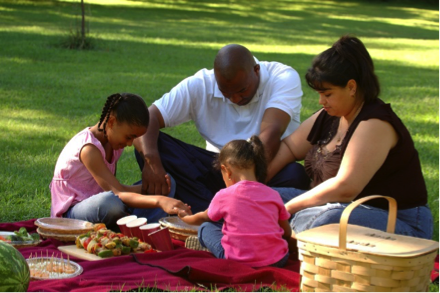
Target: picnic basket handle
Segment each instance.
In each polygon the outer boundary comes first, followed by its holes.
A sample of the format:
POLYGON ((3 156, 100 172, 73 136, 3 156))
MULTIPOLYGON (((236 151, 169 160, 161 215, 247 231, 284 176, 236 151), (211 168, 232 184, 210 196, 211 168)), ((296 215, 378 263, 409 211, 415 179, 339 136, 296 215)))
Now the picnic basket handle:
POLYGON ((346 250, 347 234, 348 219, 351 213, 356 207, 365 202, 372 199, 380 198, 384 198, 388 200, 389 204, 389 212, 388 219, 387 228, 386 232, 390 233, 394 233, 395 229, 396 220, 397 214, 397 204, 395 199, 391 197, 387 196, 375 195, 365 197, 361 198, 353 202, 345 208, 341 216, 340 222, 339 233, 339 249, 346 250))

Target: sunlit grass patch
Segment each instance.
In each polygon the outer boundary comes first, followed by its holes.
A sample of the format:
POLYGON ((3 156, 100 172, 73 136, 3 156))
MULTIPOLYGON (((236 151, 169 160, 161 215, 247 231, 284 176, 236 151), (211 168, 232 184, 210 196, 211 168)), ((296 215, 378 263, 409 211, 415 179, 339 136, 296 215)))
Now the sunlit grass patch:
MULTIPOLYGON (((361 38, 372 55, 382 87, 382 100, 389 102, 407 126, 419 151, 432 208, 438 224, 438 116, 439 100, 438 83, 439 77, 438 8, 416 1, 341 1, 290 0, 279 2, 275 5, 269 1, 175 1, 85 0, 90 33, 96 37, 96 48, 87 52, 61 49, 55 45, 76 25, 80 0, 61 1, 22 1, 0 0, 0 125, 1 155, 4 163, 0 171, 0 208, 9 211, 0 215, 0 221, 12 221, 35 217, 48 216, 50 205, 49 185, 57 157, 66 143, 74 134, 97 121, 106 97, 114 92, 132 92, 141 95, 148 104, 159 98, 181 80, 202 68, 212 68, 213 59, 219 48, 228 43, 239 43, 248 47, 259 60, 277 61, 290 65, 298 71, 302 80, 304 95, 301 116, 303 120, 320 108, 317 94, 308 88, 304 81, 304 75, 314 56, 331 46, 341 35, 351 33, 361 38), (17 213, 9 212, 13 206, 17 207, 17 213)), ((126 184, 140 180, 140 173, 131 148, 126 148, 118 166, 118 178, 126 184)), ((191 122, 165 131, 178 138, 204 148, 204 142, 191 122)), ((438 240, 438 228, 434 237, 438 240)))

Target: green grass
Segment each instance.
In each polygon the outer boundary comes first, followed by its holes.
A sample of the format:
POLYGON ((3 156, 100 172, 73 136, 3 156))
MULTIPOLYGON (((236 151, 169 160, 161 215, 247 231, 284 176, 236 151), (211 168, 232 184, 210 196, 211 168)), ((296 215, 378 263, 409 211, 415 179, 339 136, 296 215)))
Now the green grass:
MULTIPOLYGON (((228 43, 239 43, 247 45, 259 60, 275 60, 291 65, 303 76, 313 57, 329 46, 342 34, 353 33, 364 41, 374 59, 383 90, 381 98, 391 103, 411 132, 421 157, 423 170, 436 220, 436 234, 434 238, 438 241, 438 63, 438 8, 424 3, 393 1, 280 1, 275 5, 265 1, 97 1, 87 1, 87 18, 95 49, 88 51, 66 50, 58 46, 75 26, 79 19, 79 1, 0 1, 0 132, 2 164, 0 168, 1 221, 14 221, 49 215, 50 193, 48 187, 57 157, 67 141, 81 129, 96 122, 105 99, 109 94, 122 91, 138 93, 150 104, 182 79, 202 68, 211 68, 217 49, 228 43)), ((119 165, 119 179, 126 183, 135 182, 140 176, 131 148, 127 148, 119 165)), ((181 139, 203 147, 203 141, 190 123, 166 131, 181 139)), ((303 83, 304 93, 302 115, 303 120, 319 108, 316 94, 303 83)))
MULTIPOLYGON (((293 66, 302 77, 304 96, 301 116, 303 120, 319 108, 317 95, 305 85, 304 75, 314 56, 327 48, 343 34, 352 33, 363 40, 373 57, 382 86, 382 99, 390 103, 409 129, 419 152, 429 195, 429 203, 435 218, 434 240, 439 239, 439 57, 439 6, 431 1, 339 1, 295 0, 272 1, 254 0, 170 0, 166 1, 150 0, 85 0, 89 27, 94 46, 94 50, 82 51, 62 49, 59 44, 66 39, 79 20, 79 0, 66 1, 42 0, 36 1, 0 0, 0 223, 50 216, 50 192, 48 187, 58 155, 68 140, 80 130, 97 122, 106 97, 115 92, 131 92, 139 94, 150 104, 167 92, 181 80, 202 68, 212 68, 213 59, 219 48, 228 43, 239 43, 248 47, 259 60, 278 61, 293 66)), ((131 148, 126 148, 118 166, 118 178, 126 184, 139 180, 140 174, 131 148)), ((204 143, 191 122, 165 131, 176 137, 204 148, 204 143)))

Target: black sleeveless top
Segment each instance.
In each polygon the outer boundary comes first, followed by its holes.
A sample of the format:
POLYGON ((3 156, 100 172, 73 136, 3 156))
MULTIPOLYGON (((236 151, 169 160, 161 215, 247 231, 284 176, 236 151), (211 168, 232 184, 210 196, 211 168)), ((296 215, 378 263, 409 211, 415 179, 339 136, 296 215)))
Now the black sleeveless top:
MULTIPOLYGON (((398 209, 407 209, 427 204, 427 191, 421 168, 417 150, 414 148, 414 144, 409 132, 400 119, 393 111, 390 106, 379 99, 371 104, 365 104, 360 112, 350 126, 341 144, 333 152, 325 153, 320 150, 331 140, 336 133, 340 118, 328 115, 326 111, 322 111, 315 122, 307 139, 313 146, 306 156, 304 165, 307 173, 312 180, 311 188, 316 186, 330 178, 335 177, 339 169, 342 158, 353 134, 360 122, 375 118, 389 122, 394 128, 398 135, 398 141, 395 147, 391 149, 385 161, 356 199, 371 195, 383 195, 396 198, 398 209)), ((386 200, 381 199, 369 201, 365 204, 388 210, 388 204, 386 200)))

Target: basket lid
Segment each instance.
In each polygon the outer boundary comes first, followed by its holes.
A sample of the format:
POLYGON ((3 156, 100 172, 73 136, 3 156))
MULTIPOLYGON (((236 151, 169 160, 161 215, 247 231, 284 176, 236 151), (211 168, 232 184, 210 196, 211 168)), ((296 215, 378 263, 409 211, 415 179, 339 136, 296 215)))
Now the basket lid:
MULTIPOLYGON (((419 238, 389 233, 378 230, 360 226, 348 224, 347 233, 347 250, 353 250, 368 254, 402 257, 411 257, 425 254, 439 249, 439 243, 435 241, 419 238)), ((298 233, 296 237, 299 241, 317 244, 332 247, 339 248, 339 242, 340 224, 328 224, 298 233)))

